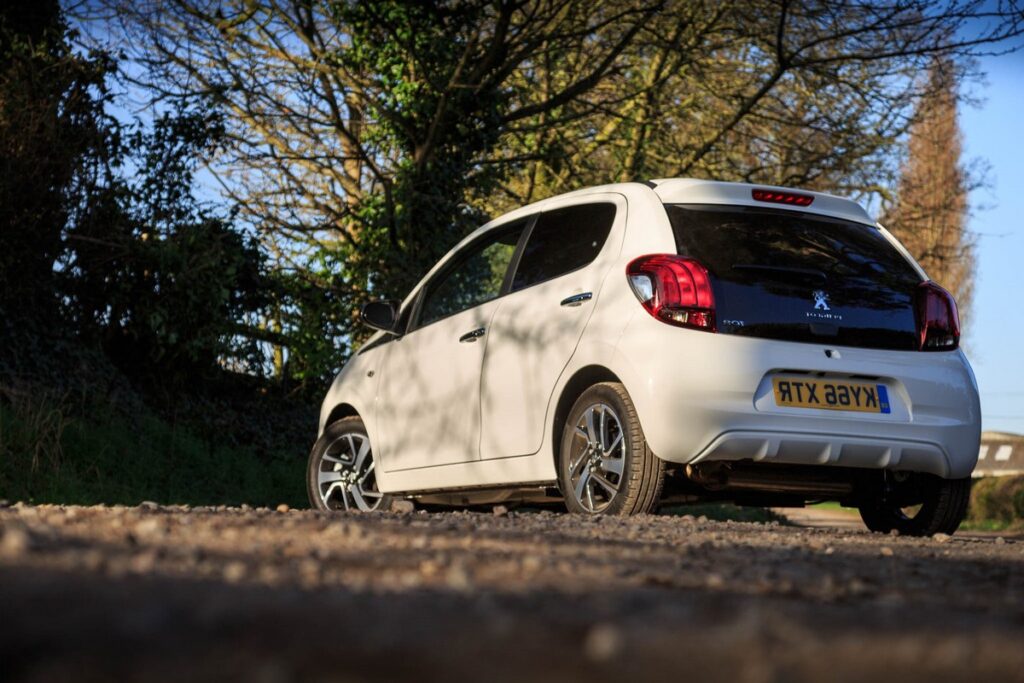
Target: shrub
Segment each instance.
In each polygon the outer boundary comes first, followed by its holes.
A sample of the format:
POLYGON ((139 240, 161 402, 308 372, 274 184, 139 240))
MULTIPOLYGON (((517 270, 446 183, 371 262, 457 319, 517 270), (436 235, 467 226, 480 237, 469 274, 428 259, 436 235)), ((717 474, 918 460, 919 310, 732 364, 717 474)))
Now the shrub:
POLYGON ((168 504, 248 504, 267 507, 283 502, 295 507, 305 505, 303 462, 298 453, 283 451, 258 455, 250 448, 214 442, 197 434, 192 428, 170 423, 146 408, 128 417, 102 404, 71 406, 64 395, 0 388, 0 498, 38 503, 81 504, 136 504, 146 499, 168 504))
POLYGON ((972 523, 995 522, 1007 526, 1024 524, 1024 476, 1008 476, 1004 477, 987 477, 976 480, 972 487, 968 518, 972 523))

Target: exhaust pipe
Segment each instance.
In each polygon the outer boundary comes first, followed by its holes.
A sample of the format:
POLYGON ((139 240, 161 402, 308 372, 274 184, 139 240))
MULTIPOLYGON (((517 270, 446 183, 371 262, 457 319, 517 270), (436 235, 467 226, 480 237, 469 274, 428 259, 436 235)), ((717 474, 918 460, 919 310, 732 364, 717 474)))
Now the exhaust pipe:
POLYGON ((854 489, 853 482, 836 479, 819 470, 798 469, 781 466, 765 465, 750 467, 737 466, 727 462, 709 462, 686 466, 686 474, 689 479, 711 491, 751 491, 841 498, 851 495, 854 489))

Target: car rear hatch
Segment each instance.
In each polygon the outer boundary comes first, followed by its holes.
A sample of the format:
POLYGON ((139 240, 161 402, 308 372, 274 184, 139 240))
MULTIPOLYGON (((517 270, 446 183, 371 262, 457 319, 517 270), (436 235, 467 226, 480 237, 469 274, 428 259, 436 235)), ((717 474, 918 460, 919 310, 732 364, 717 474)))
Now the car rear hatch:
POLYGON ((700 261, 711 275, 718 332, 751 337, 908 351, 919 349, 919 335, 915 318, 915 290, 922 279, 917 271, 877 227, 799 210, 711 204, 666 204, 679 254, 700 261))

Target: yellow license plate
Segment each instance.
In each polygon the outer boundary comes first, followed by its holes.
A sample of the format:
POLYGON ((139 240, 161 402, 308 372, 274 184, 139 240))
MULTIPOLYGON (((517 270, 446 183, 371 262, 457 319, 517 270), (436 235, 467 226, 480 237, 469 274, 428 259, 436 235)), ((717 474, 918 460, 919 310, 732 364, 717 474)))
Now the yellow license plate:
POLYGON ((889 414, 891 410, 887 389, 883 384, 834 380, 794 378, 772 378, 776 406, 782 407, 809 408, 889 414))

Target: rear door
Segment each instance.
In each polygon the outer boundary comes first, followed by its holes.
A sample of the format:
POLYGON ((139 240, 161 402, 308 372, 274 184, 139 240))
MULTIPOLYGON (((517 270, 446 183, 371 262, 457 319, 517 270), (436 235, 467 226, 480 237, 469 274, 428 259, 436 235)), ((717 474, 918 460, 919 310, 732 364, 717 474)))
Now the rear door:
POLYGON ((876 227, 806 212, 719 205, 676 205, 666 205, 673 227, 679 254, 698 259, 712 275, 718 330, 722 333, 764 338, 896 350, 917 350, 919 344, 914 309, 914 293, 921 279, 916 270, 876 227))
POLYGON ((481 381, 481 459, 488 459, 530 454, 539 450, 542 441, 548 400, 560 375, 571 356, 591 314, 600 285, 620 243, 625 222, 625 200, 619 195, 598 195, 543 212, 531 229, 515 269, 511 289, 492 319, 481 381))

